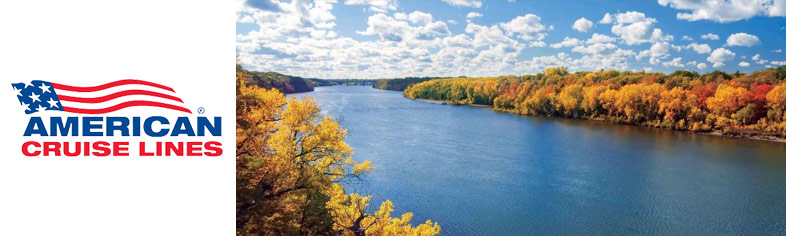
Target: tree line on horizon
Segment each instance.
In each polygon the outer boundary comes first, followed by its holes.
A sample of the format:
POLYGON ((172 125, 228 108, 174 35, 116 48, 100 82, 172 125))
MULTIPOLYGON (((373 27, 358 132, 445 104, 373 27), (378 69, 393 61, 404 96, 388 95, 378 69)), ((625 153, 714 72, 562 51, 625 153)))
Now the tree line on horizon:
POLYGON ((431 80, 436 79, 445 78, 443 77, 405 77, 407 78, 385 79, 380 79, 375 82, 372 86, 374 88, 386 90, 399 91, 403 91, 410 85, 431 80))
POLYGON ((404 90, 404 96, 413 99, 428 99, 448 101, 453 104, 466 104, 489 105, 494 110, 524 115, 550 116, 604 121, 690 131, 720 131, 726 134, 740 134, 744 135, 786 137, 786 82, 786 65, 776 68, 770 68, 748 74, 738 73, 730 74, 719 71, 702 74, 696 72, 681 70, 669 74, 610 70, 601 70, 593 72, 584 71, 569 73, 565 67, 549 68, 542 73, 531 75, 478 78, 455 78, 430 80, 411 85, 404 90))
POLYGON ((278 90, 283 93, 288 94, 314 91, 314 87, 343 85, 346 86, 364 86, 376 84, 377 80, 355 79, 327 79, 305 78, 283 74, 276 72, 272 72, 250 71, 243 68, 240 64, 236 64, 236 77, 240 78, 246 85, 254 85, 262 88, 278 90))

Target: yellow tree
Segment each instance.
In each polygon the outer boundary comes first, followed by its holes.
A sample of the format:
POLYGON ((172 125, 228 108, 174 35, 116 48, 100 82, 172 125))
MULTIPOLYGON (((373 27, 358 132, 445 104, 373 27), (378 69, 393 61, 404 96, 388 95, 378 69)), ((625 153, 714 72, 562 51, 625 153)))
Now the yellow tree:
POLYGON ((749 103, 751 99, 751 95, 749 91, 741 87, 737 88, 723 84, 717 88, 714 96, 707 99, 707 108, 716 115, 726 117, 735 112, 749 103))
POLYGON ((573 84, 565 87, 556 97, 557 103, 565 116, 570 117, 578 117, 579 106, 582 101, 582 84, 573 84))
POLYGON ((776 86, 766 95, 767 105, 770 109, 768 116, 772 119, 776 121, 786 121, 786 117, 784 117, 784 110, 786 110, 786 83, 782 83, 776 86))
POLYGON ((330 199, 326 206, 330 211, 334 221, 334 229, 343 232, 343 235, 352 235, 356 236, 369 235, 399 235, 430 236, 439 234, 441 229, 439 225, 428 220, 424 224, 414 227, 410 224, 412 217, 412 213, 408 212, 402 215, 401 218, 392 218, 390 214, 394 211, 392 201, 384 201, 376 212, 372 214, 368 214, 364 211, 368 206, 371 196, 361 196, 355 193, 349 195, 345 194, 342 186, 334 183, 329 191, 330 199))
MULTIPOLYGON (((309 98, 299 99, 292 98, 287 99, 280 92, 252 86, 245 86, 239 76, 235 79, 237 84, 236 107, 237 126, 236 131, 236 196, 236 226, 238 235, 333 235, 339 232, 351 232, 349 228, 336 227, 342 222, 340 218, 335 218, 335 208, 328 207, 338 202, 342 203, 353 196, 337 190, 338 183, 351 178, 357 178, 372 169, 370 162, 356 163, 351 157, 352 150, 344 141, 346 133, 330 116, 322 117, 314 100, 309 98)), ((381 227, 405 227, 409 225, 389 226, 398 220, 388 217, 377 217, 381 227)), ((439 232, 439 226, 428 222, 433 232, 439 232)), ((357 208, 361 216, 365 216, 364 208, 357 208)))

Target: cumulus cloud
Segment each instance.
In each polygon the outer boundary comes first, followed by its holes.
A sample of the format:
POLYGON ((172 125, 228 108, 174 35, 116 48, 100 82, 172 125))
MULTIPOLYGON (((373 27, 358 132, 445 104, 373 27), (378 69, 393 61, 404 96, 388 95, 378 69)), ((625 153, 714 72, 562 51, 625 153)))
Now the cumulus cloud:
POLYGON ((726 22, 732 22, 751 18, 756 16, 777 17, 786 16, 786 1, 780 0, 658 0, 658 4, 680 10, 685 10, 688 12, 679 12, 676 18, 689 21, 708 20, 725 23, 726 22))
POLYGON ((433 22, 430 14, 415 11, 409 14, 396 14, 392 17, 379 13, 373 15, 368 18, 366 30, 356 32, 362 35, 378 35, 382 40, 399 42, 406 39, 411 40, 431 40, 441 36, 451 35, 451 33, 446 23, 441 21, 433 22), (416 26, 411 26, 406 21, 413 22, 416 26))
POLYGON ((636 57, 637 60, 640 60, 644 58, 650 58, 650 64, 659 64, 661 59, 669 57, 670 55, 669 53, 672 47, 669 43, 663 42, 658 42, 653 44, 652 44, 650 48, 646 50, 641 51, 636 57))
MULTIPOLYGON (((688 67, 703 70, 710 65, 718 67, 735 60, 734 53, 725 49, 712 50, 707 44, 693 43, 683 46, 674 45, 672 36, 657 28, 657 20, 638 12, 609 13, 586 30, 592 31, 599 24, 611 24, 612 32, 593 33, 591 37, 568 37, 560 36, 561 40, 547 39, 553 28, 536 15, 526 14, 502 22, 483 25, 468 21, 463 30, 447 28, 462 17, 441 20, 424 11, 399 12, 398 1, 350 0, 340 3, 334 0, 322 1, 294 0, 238 0, 237 22, 257 25, 254 29, 236 35, 237 61, 249 70, 274 71, 297 76, 323 78, 385 78, 411 76, 447 76, 456 75, 479 76, 494 76, 502 74, 521 74, 542 72, 546 67, 567 66, 572 70, 627 69, 643 68, 642 62, 653 68, 675 68, 688 67), (337 21, 332 12, 335 3, 362 6, 366 21, 356 32, 335 31, 337 21), (706 62, 700 63, 680 54, 681 50, 689 50, 708 55, 706 62), (554 53, 545 55, 529 56, 542 51, 554 53), (529 49, 548 46, 561 49, 529 49)), ((784 61, 769 62, 756 55, 743 60, 752 65, 775 66, 784 61)), ((475 19, 482 14, 466 14, 467 19, 475 19)), ((733 40, 726 48, 742 43, 733 40)))
POLYGON ((405 13, 396 13, 394 14, 394 18, 398 20, 406 20, 416 24, 424 25, 432 22, 433 21, 433 17, 431 14, 425 13, 419 11, 415 11, 409 14, 405 13))
POLYGON ((562 42, 551 44, 550 47, 555 48, 569 47, 573 47, 578 45, 581 43, 579 39, 569 37, 565 37, 562 42))
POLYGON ((545 42, 541 41, 532 41, 534 42, 530 42, 529 46, 532 47, 545 47, 548 45, 545 42))
POLYGON ((754 35, 752 35, 745 33, 736 33, 731 35, 727 38, 727 40, 726 45, 731 46, 741 46, 750 47, 759 44, 760 42, 758 37, 754 35))
POLYGON ((713 63, 713 67, 716 68, 725 66, 725 62, 730 60, 734 58, 736 54, 724 48, 718 48, 713 51, 712 52, 708 58, 707 56, 707 61, 711 62, 713 63))
POLYGON ((680 39, 687 41, 693 41, 694 39, 692 37, 685 35, 680 39))
POLYGON ((663 65, 669 67, 683 67, 686 65, 681 62, 682 58, 680 57, 676 57, 678 58, 673 58, 671 61, 663 62, 663 65))
POLYGON ((614 24, 611 29, 612 33, 619 36, 626 45, 636 45, 649 42, 651 43, 663 41, 669 41, 674 37, 669 35, 664 35, 661 29, 653 27, 657 21, 653 18, 646 17, 646 15, 640 12, 633 11, 629 11, 624 13, 619 13, 615 15, 614 24))
POLYGON ((578 46, 574 47, 571 51, 583 54, 593 54, 591 55, 602 54, 612 52, 616 49, 618 49, 619 48, 615 45, 610 43, 596 43, 598 44, 594 44, 587 46, 578 46))
POLYGON ((712 33, 708 33, 708 34, 701 35, 701 38, 707 40, 718 40, 720 39, 718 35, 712 33))
POLYGON ((592 28, 593 24, 593 22, 583 17, 574 22, 574 23, 571 28, 581 32, 587 32, 592 28))
POLYGON ((478 8, 482 6, 482 1, 478 0, 441 0, 451 5, 457 6, 470 7, 478 8))
POLYGON ((369 10, 376 12, 386 12, 389 10, 396 11, 398 3, 394 0, 346 0, 343 4, 350 5, 364 5, 369 6, 369 10))
POLYGON ((750 66, 750 63, 742 61, 743 62, 741 62, 737 65, 741 67, 746 67, 750 66))
POLYGON ((606 13, 603 18, 598 22, 601 24, 611 24, 613 20, 612 15, 611 17, 610 13, 606 13))
POLYGON ((586 40, 587 44, 604 43, 609 43, 617 41, 615 40, 617 39, 603 34, 593 33, 592 37, 591 38, 586 40))
POLYGON ((483 14, 476 12, 471 12, 467 14, 466 18, 471 18, 482 17, 483 15, 483 14))
POLYGON ((511 20, 510 22, 502 23, 499 25, 506 31, 509 36, 514 34, 514 33, 518 34, 518 37, 525 40, 542 40, 547 35, 545 32, 548 28, 541 23, 541 19, 539 16, 532 14, 527 14, 523 16, 519 16, 511 20))
POLYGON ((755 63, 760 64, 764 64, 768 62, 768 60, 761 59, 759 54, 756 54, 752 57, 751 58, 755 63))
POLYGON ((690 43, 686 48, 694 50, 695 52, 699 54, 703 54, 710 53, 711 51, 711 49, 709 45, 708 44, 704 44, 690 43))

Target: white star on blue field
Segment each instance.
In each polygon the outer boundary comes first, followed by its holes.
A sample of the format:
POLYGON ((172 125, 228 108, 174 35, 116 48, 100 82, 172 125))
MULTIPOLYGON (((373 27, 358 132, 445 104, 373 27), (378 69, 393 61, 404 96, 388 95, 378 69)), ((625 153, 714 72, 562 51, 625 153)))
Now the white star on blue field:
POLYGON ((487 1, 475 0, 407 1, 385 0, 327 0, 323 1, 287 0, 237 0, 237 61, 249 70, 270 71, 312 78, 388 78, 412 76, 494 76, 538 73, 549 67, 566 66, 571 71, 593 71, 601 69, 671 72, 677 70, 689 70, 705 73, 715 70, 749 72, 786 65, 785 43, 786 29, 786 0, 727 0, 587 1, 531 0, 487 1))
POLYGON ((58 97, 54 90, 51 83, 45 81, 36 80, 24 83, 16 83, 12 84, 12 89, 19 101, 22 109, 26 114, 30 114, 41 111, 50 110, 54 110, 63 111, 63 109, 59 102, 58 97))

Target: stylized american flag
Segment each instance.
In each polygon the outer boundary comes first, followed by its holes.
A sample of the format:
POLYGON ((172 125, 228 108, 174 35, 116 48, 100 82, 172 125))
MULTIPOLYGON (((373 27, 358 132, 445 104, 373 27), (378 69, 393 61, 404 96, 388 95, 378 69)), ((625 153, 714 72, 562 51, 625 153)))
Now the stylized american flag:
POLYGON ((191 113, 189 109, 183 107, 183 101, 174 95, 175 91, 170 87, 146 81, 129 79, 127 80, 120 80, 101 85, 89 87, 82 87, 66 85, 39 80, 34 80, 27 83, 13 83, 12 87, 26 114, 31 114, 39 111, 54 110, 83 114, 101 114, 108 113, 129 107, 142 106, 157 107, 191 113))

